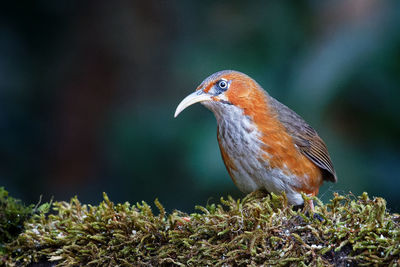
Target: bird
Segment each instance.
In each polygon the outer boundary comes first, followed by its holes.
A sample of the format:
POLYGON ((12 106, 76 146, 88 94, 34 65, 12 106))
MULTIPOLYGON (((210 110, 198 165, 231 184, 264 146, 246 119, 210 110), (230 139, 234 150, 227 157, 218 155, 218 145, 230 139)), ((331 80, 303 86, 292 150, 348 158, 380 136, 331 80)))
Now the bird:
MULTIPOLYGON (((253 79, 247 75, 238 71, 230 70, 223 70, 210 75, 197 87, 195 91, 183 99, 177 107, 174 116, 175 118, 186 108, 196 103, 200 103, 213 112, 217 121, 217 138, 222 158, 226 168, 235 185, 244 193, 248 193, 258 190, 264 190, 270 193, 280 194, 285 193, 289 204, 295 206, 304 206, 303 193, 311 197, 318 195, 319 189, 324 181, 337 182, 337 177, 327 147, 316 131, 305 120, 292 110, 271 96, 253 79)), ((314 209, 312 199, 309 206, 314 209)))

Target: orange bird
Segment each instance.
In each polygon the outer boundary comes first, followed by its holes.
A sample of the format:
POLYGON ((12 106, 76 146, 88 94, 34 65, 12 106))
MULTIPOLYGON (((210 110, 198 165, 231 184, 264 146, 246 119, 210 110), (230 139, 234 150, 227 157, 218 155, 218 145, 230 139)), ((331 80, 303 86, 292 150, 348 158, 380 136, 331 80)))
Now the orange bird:
POLYGON ((310 126, 295 112, 272 97, 254 80, 241 72, 230 70, 225 70, 213 74, 207 78, 197 87, 196 91, 185 98, 178 106, 175 113, 175 117, 187 107, 195 103, 199 102, 205 106, 214 113, 218 123, 217 135, 220 151, 227 170, 236 186, 242 191, 246 193, 261 189, 279 194, 285 192, 290 204, 295 206, 304 204, 301 191, 311 196, 316 196, 323 181, 337 182, 336 174, 325 144, 314 129, 310 126))

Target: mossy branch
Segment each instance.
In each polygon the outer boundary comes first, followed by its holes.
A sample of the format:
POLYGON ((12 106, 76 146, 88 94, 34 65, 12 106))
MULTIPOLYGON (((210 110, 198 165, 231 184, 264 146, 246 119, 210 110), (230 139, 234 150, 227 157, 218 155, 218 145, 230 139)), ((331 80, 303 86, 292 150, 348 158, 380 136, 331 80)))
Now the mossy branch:
POLYGON ((287 203, 286 196, 268 195, 262 192, 253 192, 240 201, 230 197, 220 200, 220 204, 212 204, 205 207, 197 206, 198 213, 188 215, 177 210, 167 215, 160 202, 156 199, 155 204, 159 211, 158 215, 154 214, 150 206, 144 202, 131 205, 129 203, 115 204, 109 200, 106 194, 99 206, 82 205, 75 196, 70 202, 56 202, 52 204, 53 214, 48 214, 46 210, 34 215, 26 221, 24 231, 13 241, 5 245, 7 253, 3 258, 3 263, 12 266, 23 266, 36 262, 52 262, 62 266, 77 265, 134 266, 141 265, 150 266, 167 265, 186 266, 287 265, 372 265, 400 265, 400 215, 387 212, 385 199, 379 198, 370 199, 366 193, 359 197, 336 195, 326 206, 316 199, 315 215, 300 210, 294 211, 287 203))

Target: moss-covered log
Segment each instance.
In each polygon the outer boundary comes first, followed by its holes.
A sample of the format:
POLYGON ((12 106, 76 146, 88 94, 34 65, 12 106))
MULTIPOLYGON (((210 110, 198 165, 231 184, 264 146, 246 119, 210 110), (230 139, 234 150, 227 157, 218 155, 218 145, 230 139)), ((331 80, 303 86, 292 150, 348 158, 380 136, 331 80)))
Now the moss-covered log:
POLYGON ((379 198, 370 199, 366 193, 359 197, 335 195, 329 203, 324 205, 316 198, 315 214, 304 210, 295 211, 288 205, 284 196, 268 195, 262 192, 254 192, 241 200, 221 199, 220 204, 213 204, 205 207, 197 206, 199 212, 190 215, 177 211, 168 215, 157 199, 155 204, 159 211, 157 215, 153 213, 151 207, 145 203, 130 205, 129 203, 113 204, 104 193, 104 201, 97 206, 82 205, 75 196, 70 202, 56 202, 52 204, 53 213, 43 209, 25 222, 25 230, 13 241, 6 244, 2 262, 9 266, 23 266, 37 262, 51 262, 58 265, 143 266, 175 265, 180 266, 209 266, 274 265, 315 266, 390 265, 395 266, 400 264, 400 215, 387 212, 385 199, 379 198))

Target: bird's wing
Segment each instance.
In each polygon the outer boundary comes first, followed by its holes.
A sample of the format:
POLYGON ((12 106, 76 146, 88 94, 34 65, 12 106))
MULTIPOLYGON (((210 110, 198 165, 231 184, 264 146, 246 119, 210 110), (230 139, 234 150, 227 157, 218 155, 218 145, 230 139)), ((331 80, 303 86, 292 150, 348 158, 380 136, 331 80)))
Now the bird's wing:
POLYGON ((269 96, 270 104, 276 110, 280 110, 276 113, 278 118, 292 137, 299 150, 315 164, 323 170, 323 179, 334 182, 337 180, 335 171, 326 146, 322 139, 318 135, 316 131, 310 126, 297 114, 292 110, 275 99, 269 96))

